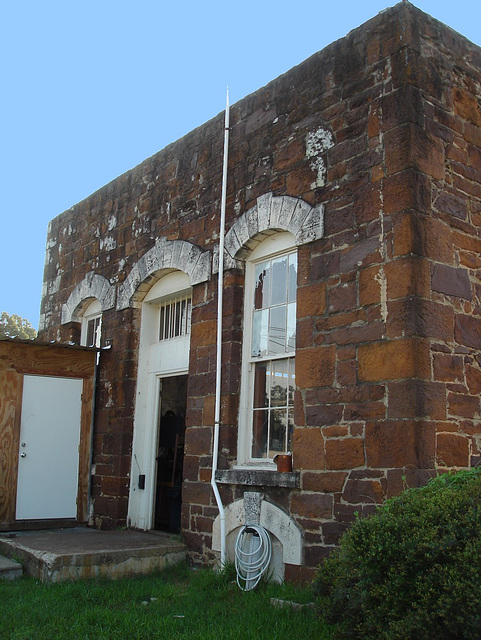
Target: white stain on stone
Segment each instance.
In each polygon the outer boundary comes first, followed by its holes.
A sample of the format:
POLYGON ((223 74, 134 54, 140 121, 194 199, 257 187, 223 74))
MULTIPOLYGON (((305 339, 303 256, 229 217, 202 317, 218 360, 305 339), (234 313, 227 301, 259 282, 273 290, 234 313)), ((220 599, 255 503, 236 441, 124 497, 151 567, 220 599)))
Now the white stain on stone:
POLYGON ((387 321, 388 312, 387 305, 387 279, 382 264, 378 273, 375 277, 376 282, 378 282, 380 289, 380 306, 381 316, 384 323, 387 321))
MULTIPOLYGON (((51 248, 57 244, 57 240, 49 235, 49 236, 46 243, 46 248, 47 250, 51 248)), ((50 234, 50 229, 48 233, 50 234)))
POLYGON ((116 227, 117 221, 115 215, 111 215, 108 219, 107 224, 107 229, 109 232, 116 227))
POLYGON ((311 189, 322 187, 326 184, 327 170, 322 154, 330 148, 334 147, 334 140, 331 132, 320 126, 316 131, 309 132, 307 136, 306 149, 306 157, 310 159, 310 165, 312 170, 317 173, 317 177, 314 183, 311 184, 311 189))
POLYGON ((112 236, 108 236, 100 239, 100 251, 111 251, 115 249, 117 245, 115 240, 112 236))
POLYGON ((49 294, 53 294, 58 292, 60 288, 61 276, 60 272, 50 283, 48 289, 49 287, 49 294))

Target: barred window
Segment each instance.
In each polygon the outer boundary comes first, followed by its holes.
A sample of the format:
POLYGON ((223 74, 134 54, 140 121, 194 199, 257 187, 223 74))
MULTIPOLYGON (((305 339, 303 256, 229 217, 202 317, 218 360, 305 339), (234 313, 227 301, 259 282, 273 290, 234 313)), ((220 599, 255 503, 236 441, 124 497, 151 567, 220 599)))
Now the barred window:
POLYGON ((190 334, 192 304, 190 295, 174 299, 160 305, 159 337, 159 341, 161 341, 183 336, 190 334))

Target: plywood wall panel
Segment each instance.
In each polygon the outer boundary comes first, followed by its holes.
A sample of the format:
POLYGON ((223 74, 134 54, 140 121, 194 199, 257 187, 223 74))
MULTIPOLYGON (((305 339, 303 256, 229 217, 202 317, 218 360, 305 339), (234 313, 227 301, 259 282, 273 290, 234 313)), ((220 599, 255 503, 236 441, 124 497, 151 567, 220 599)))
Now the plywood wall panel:
POLYGON ((22 376, 13 371, 0 371, 0 523, 12 523, 15 518, 15 508, 18 460, 18 446, 22 384, 22 376))

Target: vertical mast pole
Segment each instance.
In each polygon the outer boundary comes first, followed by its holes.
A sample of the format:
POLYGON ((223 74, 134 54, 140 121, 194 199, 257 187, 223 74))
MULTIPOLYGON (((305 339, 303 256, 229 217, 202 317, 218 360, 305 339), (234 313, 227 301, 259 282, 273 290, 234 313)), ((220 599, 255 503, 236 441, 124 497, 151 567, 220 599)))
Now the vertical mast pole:
POLYGON ((211 483, 219 510, 221 542, 221 567, 225 567, 226 554, 225 511, 215 478, 218 461, 221 402, 221 377, 222 355, 222 333, 223 299, 224 253, 225 219, 227 179, 229 132, 229 94, 227 88, 225 116, 224 139, 223 173, 222 178, 221 213, 219 243, 218 270, 218 294, 217 317, 217 346, 216 369, 215 418, 213 444, 213 454, 211 483))

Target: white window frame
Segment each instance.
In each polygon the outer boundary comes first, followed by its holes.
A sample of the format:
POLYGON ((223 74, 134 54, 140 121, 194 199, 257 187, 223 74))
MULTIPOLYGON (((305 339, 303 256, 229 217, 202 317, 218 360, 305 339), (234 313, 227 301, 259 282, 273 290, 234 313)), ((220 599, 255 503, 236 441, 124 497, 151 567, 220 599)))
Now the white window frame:
POLYGON ((80 344, 83 346, 95 347, 100 348, 101 344, 102 307, 99 300, 96 299, 89 304, 82 317, 81 328, 81 337, 80 344), (89 333, 92 327, 95 338, 91 344, 88 344, 89 340, 88 341, 89 333))
POLYGON ((253 409, 254 399, 254 375, 256 362, 272 362, 289 359, 293 368, 295 363, 295 345, 292 351, 276 355, 269 355, 257 357, 252 356, 253 316, 254 310, 255 266, 260 262, 291 253, 297 253, 297 249, 293 235, 287 232, 276 232, 260 243, 252 252, 246 262, 244 301, 244 335, 242 355, 242 364, 238 440, 238 466, 265 469, 275 468, 273 458, 252 458, 252 451, 253 409))

